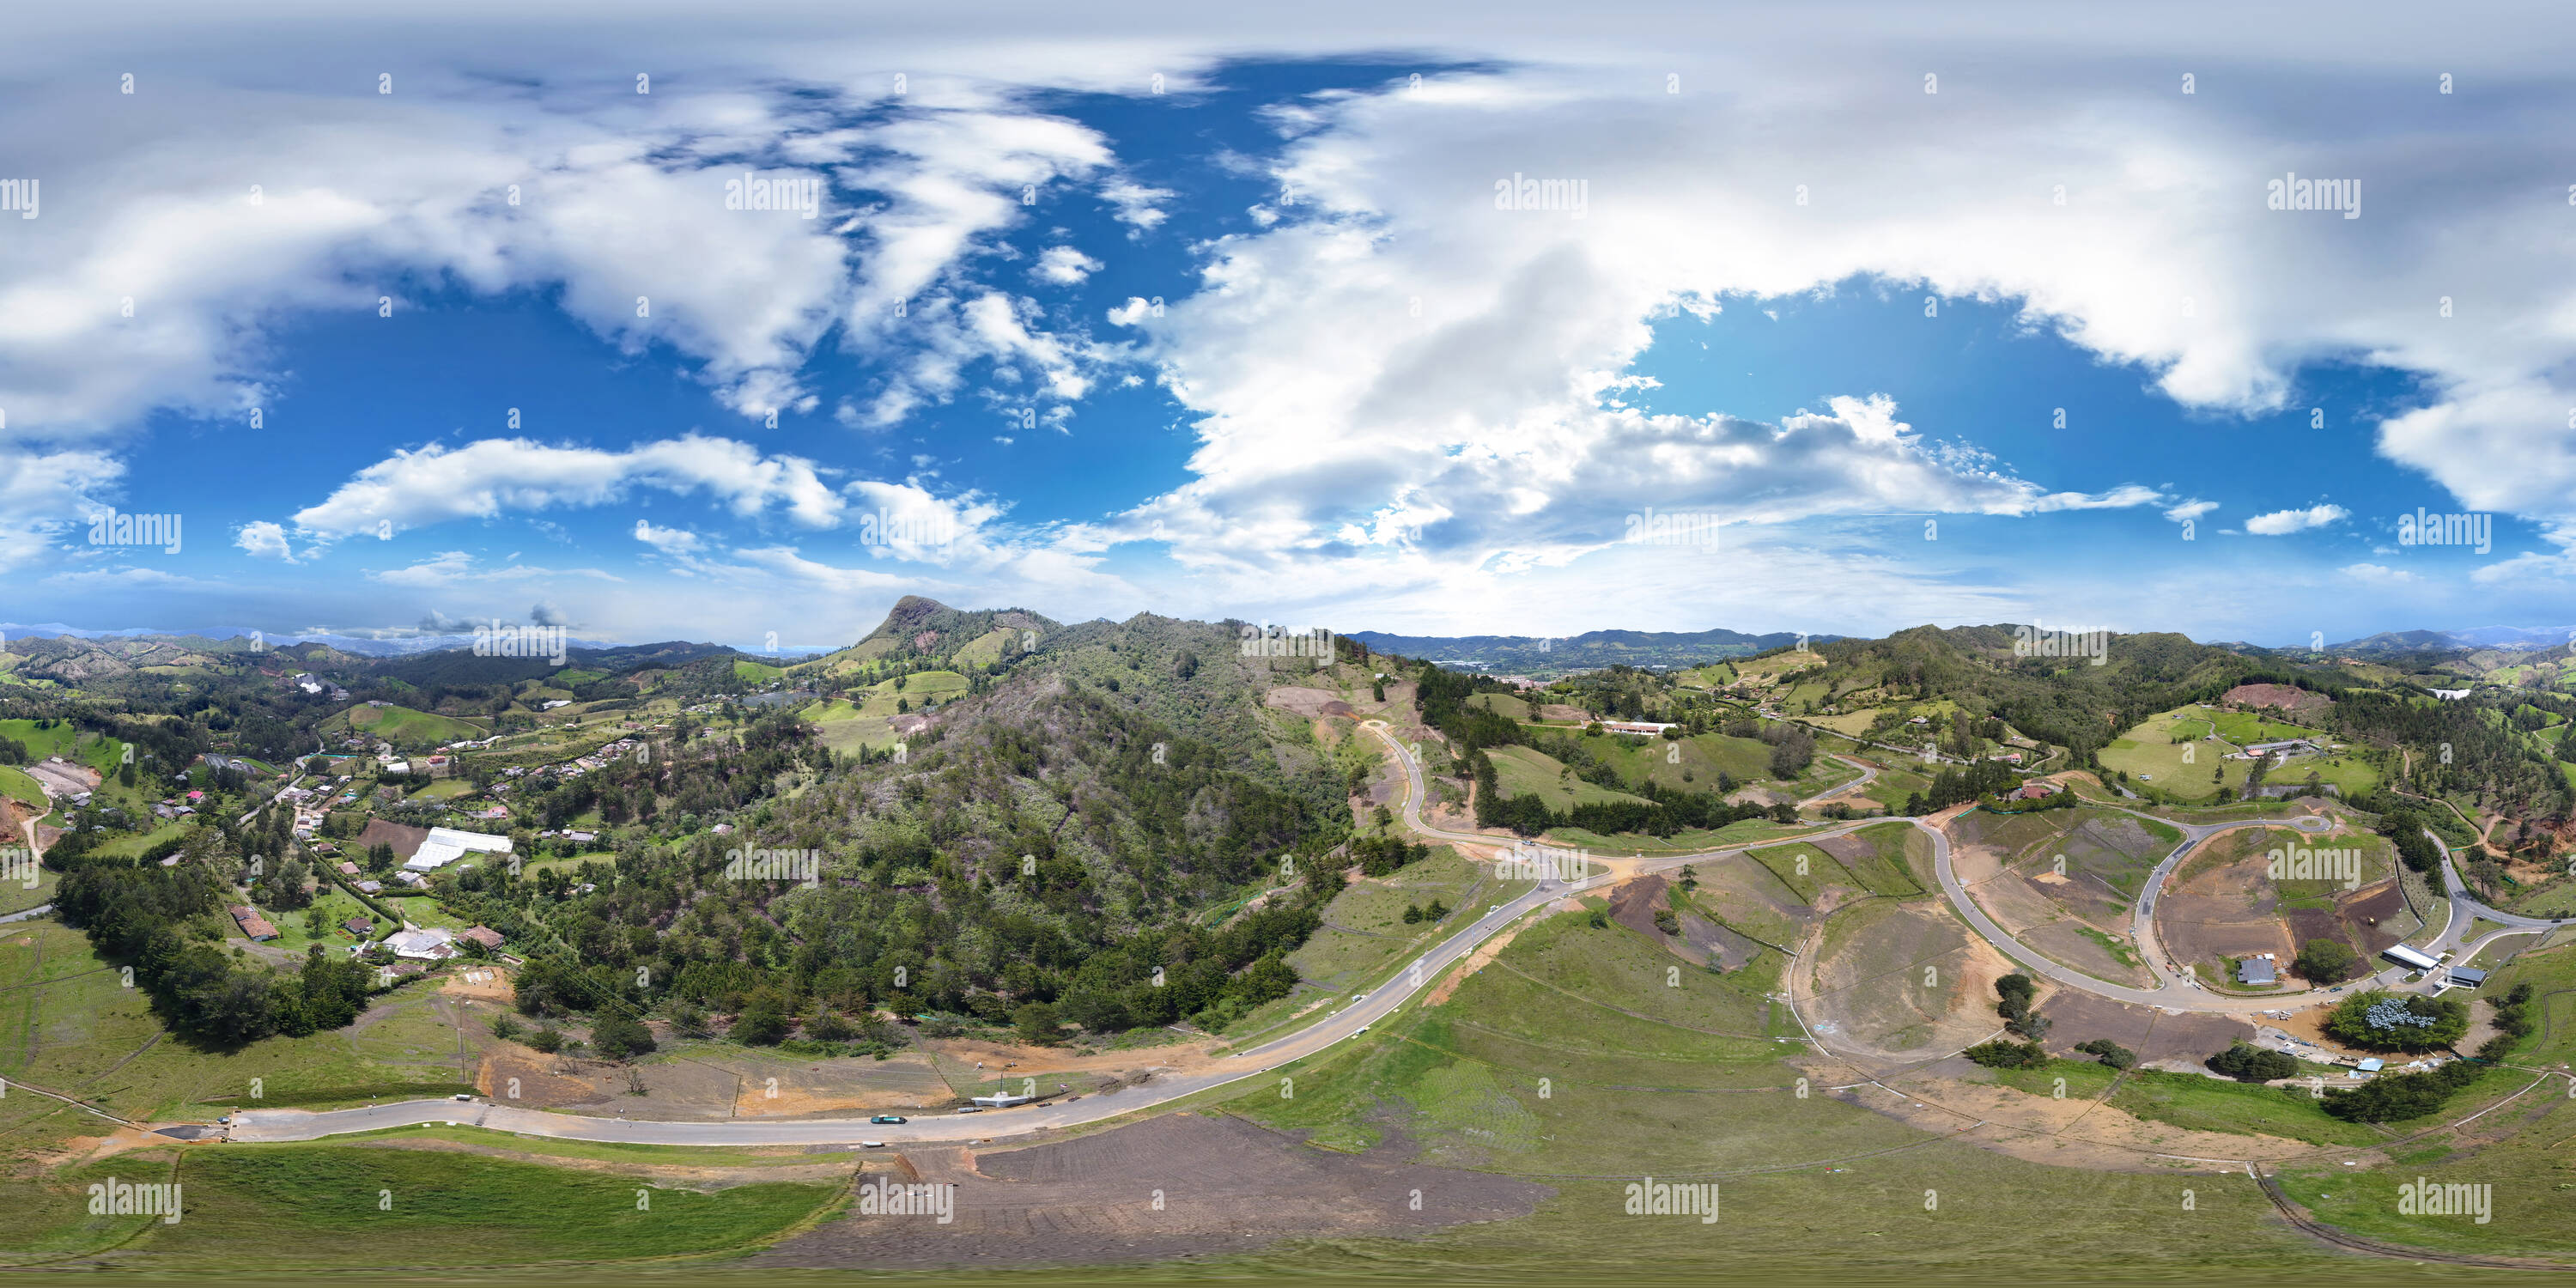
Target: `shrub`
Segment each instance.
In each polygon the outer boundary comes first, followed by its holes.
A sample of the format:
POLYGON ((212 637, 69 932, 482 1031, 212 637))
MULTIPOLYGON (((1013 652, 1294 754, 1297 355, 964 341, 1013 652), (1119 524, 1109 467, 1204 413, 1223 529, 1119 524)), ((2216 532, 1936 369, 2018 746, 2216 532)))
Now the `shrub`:
POLYGON ((2134 1052, 2108 1039, 2095 1039, 2075 1046, 2075 1050, 2097 1056, 2101 1063, 2113 1069, 2125 1069, 2133 1067, 2138 1063, 2138 1057, 2134 1052))
POLYGON ((2040 1067, 2047 1063, 2048 1057, 2043 1047, 2038 1042, 2016 1042, 2005 1039, 1997 1039, 1967 1049, 1963 1054, 1977 1064, 1989 1067, 2011 1069, 2040 1067))
POLYGON ((2324 1022, 2325 1032, 2343 1042, 2368 1049, 2418 1052, 2445 1049, 2464 1035, 2470 1022, 2469 1007, 2454 999, 2395 994, 2375 989, 2359 993, 2338 1004, 2324 1022))
POLYGON ((564 1045, 563 1035, 552 1024, 539 1027, 527 1040, 526 1045, 542 1053, 552 1054, 561 1050, 564 1045))
POLYGON ((2329 1090, 2322 1106, 2326 1113, 2348 1121, 2382 1123, 2420 1117, 2439 1111, 2450 1098, 2479 1076, 2479 1067, 2466 1061, 2453 1061, 2433 1071, 2407 1074, 2383 1074, 2357 1088, 2329 1090))
POLYGON ((2298 1059, 2286 1053, 2260 1048, 2238 1040, 2227 1050, 2210 1057, 2204 1062, 2211 1070, 2242 1082, 2257 1083, 2295 1076, 2299 1069, 2298 1059))
POLYGON ((609 1010, 601 1013, 594 1022, 590 1039, 591 1044, 602 1057, 613 1060, 622 1060, 654 1050, 656 1045, 649 1029, 633 1017, 617 1011, 609 1010))
POLYGON ((2307 941, 2293 962, 2294 969, 2303 977, 2317 983, 2333 983, 2349 978, 2361 963, 2358 955, 2342 940, 2318 938, 2307 941))

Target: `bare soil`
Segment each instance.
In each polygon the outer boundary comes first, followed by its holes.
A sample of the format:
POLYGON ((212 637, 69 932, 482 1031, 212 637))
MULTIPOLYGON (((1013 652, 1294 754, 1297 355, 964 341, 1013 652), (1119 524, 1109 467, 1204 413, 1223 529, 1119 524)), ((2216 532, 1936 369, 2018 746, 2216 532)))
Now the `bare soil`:
POLYGON ((882 1176, 897 1182, 954 1185, 952 1222, 926 1216, 850 1215, 763 1252, 751 1264, 779 1268, 907 1267, 1128 1262, 1236 1253, 1290 1237, 1398 1236, 1525 1215, 1555 1192, 1549 1187, 1477 1172, 1421 1166, 1401 1161, 1409 1150, 1396 1135, 1364 1155, 1330 1154, 1238 1118, 1173 1113, 1100 1134, 999 1152, 935 1147, 905 1151, 882 1176))

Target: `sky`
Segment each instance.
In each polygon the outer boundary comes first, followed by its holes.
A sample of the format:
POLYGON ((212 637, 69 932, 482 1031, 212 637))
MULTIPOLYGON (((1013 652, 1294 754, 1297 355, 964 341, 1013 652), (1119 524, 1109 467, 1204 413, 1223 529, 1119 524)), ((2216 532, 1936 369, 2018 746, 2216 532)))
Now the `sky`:
POLYGON ((1417 634, 1729 629, 1845 634, 2000 621, 2299 645, 2404 629, 2576 623, 2576 158, 2563 10, 2177 6, 2117 15, 2008 4, 1955 15, 1905 5, 1651 6, 1613 19, 1549 5, 1307 5, 1256 14, 1151 6, 560 5, 105 5, 2 18, 0 197, 0 623, 391 635, 531 621, 597 640, 834 647, 864 635, 902 594, 1077 620, 1155 613, 1417 634))

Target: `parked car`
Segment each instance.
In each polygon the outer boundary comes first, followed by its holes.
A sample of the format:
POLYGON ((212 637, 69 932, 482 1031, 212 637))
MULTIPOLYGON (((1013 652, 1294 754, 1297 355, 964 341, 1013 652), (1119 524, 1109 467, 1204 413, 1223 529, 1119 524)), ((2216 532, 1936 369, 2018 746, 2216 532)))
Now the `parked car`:
POLYGON ((888 1114, 873 1115, 869 1121, 873 1124, 902 1124, 908 1122, 904 1116, 888 1114))

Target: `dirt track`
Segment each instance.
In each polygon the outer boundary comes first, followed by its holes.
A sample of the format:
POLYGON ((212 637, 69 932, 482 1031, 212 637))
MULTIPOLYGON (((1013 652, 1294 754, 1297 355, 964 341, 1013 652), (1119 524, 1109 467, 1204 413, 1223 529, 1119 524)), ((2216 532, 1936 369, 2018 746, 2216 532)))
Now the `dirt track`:
POLYGON ((953 1222, 942 1225, 932 1216, 852 1215, 770 1249, 750 1264, 783 1268, 910 1267, 1047 1263, 1074 1264, 1154 1260, 1250 1250, 1281 1238, 1419 1235, 1449 1225, 1522 1217, 1553 1192, 1549 1187, 1481 1173, 1420 1166, 1398 1161, 1408 1150, 1397 1137, 1364 1155, 1343 1155, 1315 1149, 1241 1119, 1176 1112, 1096 1135, 1002 1152, 931 1146, 898 1155, 891 1169, 870 1168, 870 1179, 955 1185, 953 1222))

